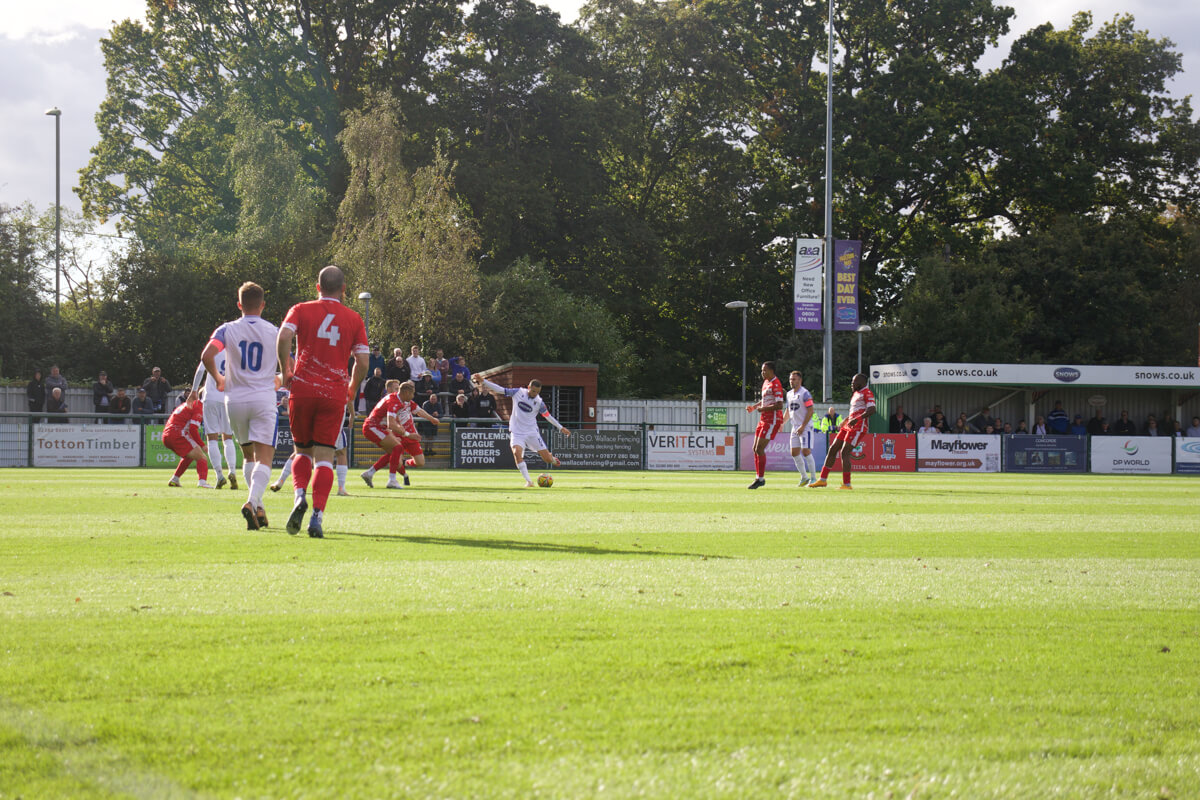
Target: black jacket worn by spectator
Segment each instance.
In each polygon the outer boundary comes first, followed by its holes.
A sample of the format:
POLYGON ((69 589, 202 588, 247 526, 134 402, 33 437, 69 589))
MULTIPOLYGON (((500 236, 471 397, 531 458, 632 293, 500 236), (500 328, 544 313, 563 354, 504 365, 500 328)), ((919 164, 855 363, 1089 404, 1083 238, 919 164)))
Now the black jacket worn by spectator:
POLYGON ((28 407, 30 412, 41 412, 44 410, 46 401, 46 389, 42 380, 38 378, 33 378, 27 386, 27 395, 28 407))
POLYGON ((411 370, 406 360, 403 357, 399 358, 393 358, 388 361, 384 371, 384 377, 389 380, 393 379, 402 382, 410 380, 411 376, 411 370))

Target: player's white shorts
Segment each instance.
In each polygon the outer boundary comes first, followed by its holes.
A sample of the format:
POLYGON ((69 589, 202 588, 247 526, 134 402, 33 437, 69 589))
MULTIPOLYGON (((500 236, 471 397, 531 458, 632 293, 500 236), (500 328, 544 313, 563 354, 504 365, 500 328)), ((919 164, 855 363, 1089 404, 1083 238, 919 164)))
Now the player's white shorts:
POLYGON ((347 449, 349 440, 349 433, 347 428, 343 427, 339 433, 335 446, 335 452, 339 452, 347 449))
POLYGON ((520 446, 527 451, 539 452, 548 449, 541 435, 537 433, 527 434, 519 434, 510 432, 510 446, 520 446))
POLYGON ((213 403, 205 403, 203 407, 203 423, 206 436, 217 434, 232 436, 233 432, 230 424, 225 402, 213 403))
POLYGON ((808 426, 802 433, 798 434, 793 429, 789 436, 789 444, 791 449, 812 449, 814 432, 811 426, 808 426))
POLYGON ((275 445, 276 437, 277 407, 273 396, 259 400, 233 401, 227 398, 226 403, 229 421, 235 436, 241 444, 255 443, 275 445))

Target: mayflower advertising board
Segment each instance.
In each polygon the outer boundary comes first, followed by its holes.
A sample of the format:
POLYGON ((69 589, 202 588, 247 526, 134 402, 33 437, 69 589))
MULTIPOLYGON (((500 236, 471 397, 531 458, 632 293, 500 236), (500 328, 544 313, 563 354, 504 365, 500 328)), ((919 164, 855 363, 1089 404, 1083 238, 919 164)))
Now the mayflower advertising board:
POLYGON ((1158 437, 1092 436, 1091 441, 1091 471, 1095 473, 1118 474, 1169 474, 1172 468, 1172 439, 1168 437, 1158 437))
POLYGON ((999 472, 1001 468, 1001 436, 995 435, 917 434, 917 467, 919 471, 938 472, 999 472))

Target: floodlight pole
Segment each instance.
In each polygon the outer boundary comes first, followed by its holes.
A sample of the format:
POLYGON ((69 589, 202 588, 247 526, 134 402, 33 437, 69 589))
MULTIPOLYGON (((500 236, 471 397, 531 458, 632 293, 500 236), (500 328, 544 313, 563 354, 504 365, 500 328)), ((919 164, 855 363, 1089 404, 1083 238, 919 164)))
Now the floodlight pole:
POLYGON ((60 175, 61 171, 60 166, 61 138, 60 133, 61 109, 54 107, 44 113, 55 118, 55 304, 56 318, 60 318, 60 279, 61 271, 60 260, 61 256, 60 233, 61 228, 60 219, 61 198, 60 194, 61 182, 60 175))
POLYGON ((870 332, 872 329, 871 325, 863 324, 858 326, 856 330, 858 335, 858 365, 857 372, 861 374, 863 370, 862 363, 862 334, 866 332, 870 332))
POLYGON ((369 313, 370 301, 372 298, 372 293, 364 291, 358 295, 358 299, 362 300, 364 304, 364 312, 363 316, 364 322, 364 328, 367 333, 368 341, 370 340, 369 325, 369 313))
POLYGON ((828 1, 827 84, 825 186, 824 284, 823 387, 823 402, 828 403, 832 400, 833 345, 833 212, 832 159, 833 125, 833 70, 834 48, 834 0, 828 1))
POLYGON ((742 313, 742 355, 741 390, 742 402, 745 403, 746 397, 746 351, 747 329, 747 312, 748 302, 739 300, 726 303, 725 308, 733 310, 740 309, 742 313))

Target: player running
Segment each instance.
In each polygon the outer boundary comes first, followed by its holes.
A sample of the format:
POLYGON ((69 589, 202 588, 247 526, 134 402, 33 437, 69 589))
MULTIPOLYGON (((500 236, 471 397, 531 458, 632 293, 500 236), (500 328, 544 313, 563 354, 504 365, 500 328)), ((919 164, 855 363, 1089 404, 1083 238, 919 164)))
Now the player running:
MULTIPOLYGON (((339 434, 339 439, 334 451, 335 467, 338 489, 337 496, 351 496, 346 487, 349 466, 348 461, 349 430, 344 426, 348 423, 344 420, 343 427, 339 434)), ((281 489, 284 482, 290 477, 293 464, 298 452, 293 446, 293 450, 282 466, 278 478, 267 487, 273 492, 277 492, 281 489)))
POLYGON ((394 379, 388 381, 385 386, 389 393, 379 401, 364 422, 362 429, 364 437, 384 450, 384 455, 360 475, 368 487, 373 487, 373 475, 387 463, 389 467, 389 479, 385 488, 400 489, 410 484, 405 467, 422 467, 425 462, 420 436, 415 427, 414 415, 420 416, 436 425, 438 420, 423 410, 414 402, 415 384, 411 381, 400 382, 394 379), (396 479, 397 472, 403 476, 403 485, 396 479), (406 453, 412 458, 403 460, 406 453))
POLYGON ((362 317, 342 304, 345 293, 345 276, 338 267, 330 265, 320 271, 317 285, 319 299, 294 305, 287 313, 277 339, 277 356, 282 369, 283 385, 290 389, 289 418, 293 439, 299 454, 294 461, 292 476, 296 501, 287 523, 288 534, 298 533, 308 508, 307 489, 311 480, 313 513, 308 526, 309 537, 322 539, 324 511, 334 480, 333 455, 345 413, 353 420, 353 404, 357 389, 366 372, 370 353, 362 317), (348 379, 346 366, 352 357, 355 365, 348 379), (294 365, 290 356, 294 340, 297 352, 294 365))
POLYGON ((811 449, 813 433, 811 422, 813 415, 814 402, 810 392, 802 384, 803 372, 796 370, 790 373, 789 380, 790 388, 786 395, 786 412, 791 422, 791 430, 789 440, 791 455, 802 478, 798 484, 801 488, 816 479, 816 468, 811 449))
MULTIPOLYGON (((191 391, 198 392, 204 386, 204 414, 203 425, 207 443, 207 453, 211 467, 215 469, 217 474, 216 488, 221 489, 229 482, 233 490, 237 490, 236 467, 236 447, 226 411, 224 394, 217 386, 215 379, 208 374, 202 361, 196 368, 191 391), (222 470, 222 450, 229 475, 227 480, 222 470)), ((223 352, 217 354, 216 362, 218 371, 221 375, 225 375, 225 356, 223 352)))
POLYGON ((241 510, 249 531, 269 527, 262 499, 268 483, 275 450, 275 431, 277 419, 275 385, 275 345, 280 329, 260 316, 265 304, 265 291, 257 283, 246 282, 238 290, 238 307, 243 313, 239 319, 224 323, 214 331, 202 353, 201 360, 211 380, 225 393, 225 405, 229 424, 242 446, 248 497, 241 510), (218 369, 217 358, 225 356, 224 374, 218 369))
POLYGON ((784 389, 776 374, 774 361, 766 361, 760 366, 763 379, 760 402, 746 407, 747 412, 759 411, 760 417, 755 433, 753 448, 756 477, 747 488, 756 489, 765 485, 766 449, 769 442, 778 434, 783 422, 784 389))
POLYGON ((180 478, 192 462, 196 463, 199 488, 215 488, 207 483, 208 465, 204 448, 202 444, 203 437, 200 431, 203 414, 203 403, 198 392, 190 392, 184 403, 180 404, 170 415, 162 433, 162 443, 181 458, 167 486, 180 487, 180 478))
POLYGON ((875 412, 875 399, 872 392, 867 386, 868 378, 864 373, 857 373, 852 380, 852 396, 849 415, 842 424, 830 443, 819 479, 810 483, 808 488, 821 488, 827 485, 826 480, 839 453, 842 453, 843 479, 841 489, 851 489, 851 452, 867 429, 870 416, 875 412))
POLYGON ((539 415, 545 418, 565 437, 570 437, 570 431, 562 426, 550 413, 540 395, 542 384, 538 379, 531 380, 527 387, 510 388, 502 387, 476 373, 471 379, 479 386, 498 396, 512 397, 512 410, 509 418, 510 444, 515 463, 525 480, 527 489, 534 486, 524 460, 524 450, 534 450, 547 465, 561 466, 559 459, 551 454, 538 430, 537 419, 539 415))

